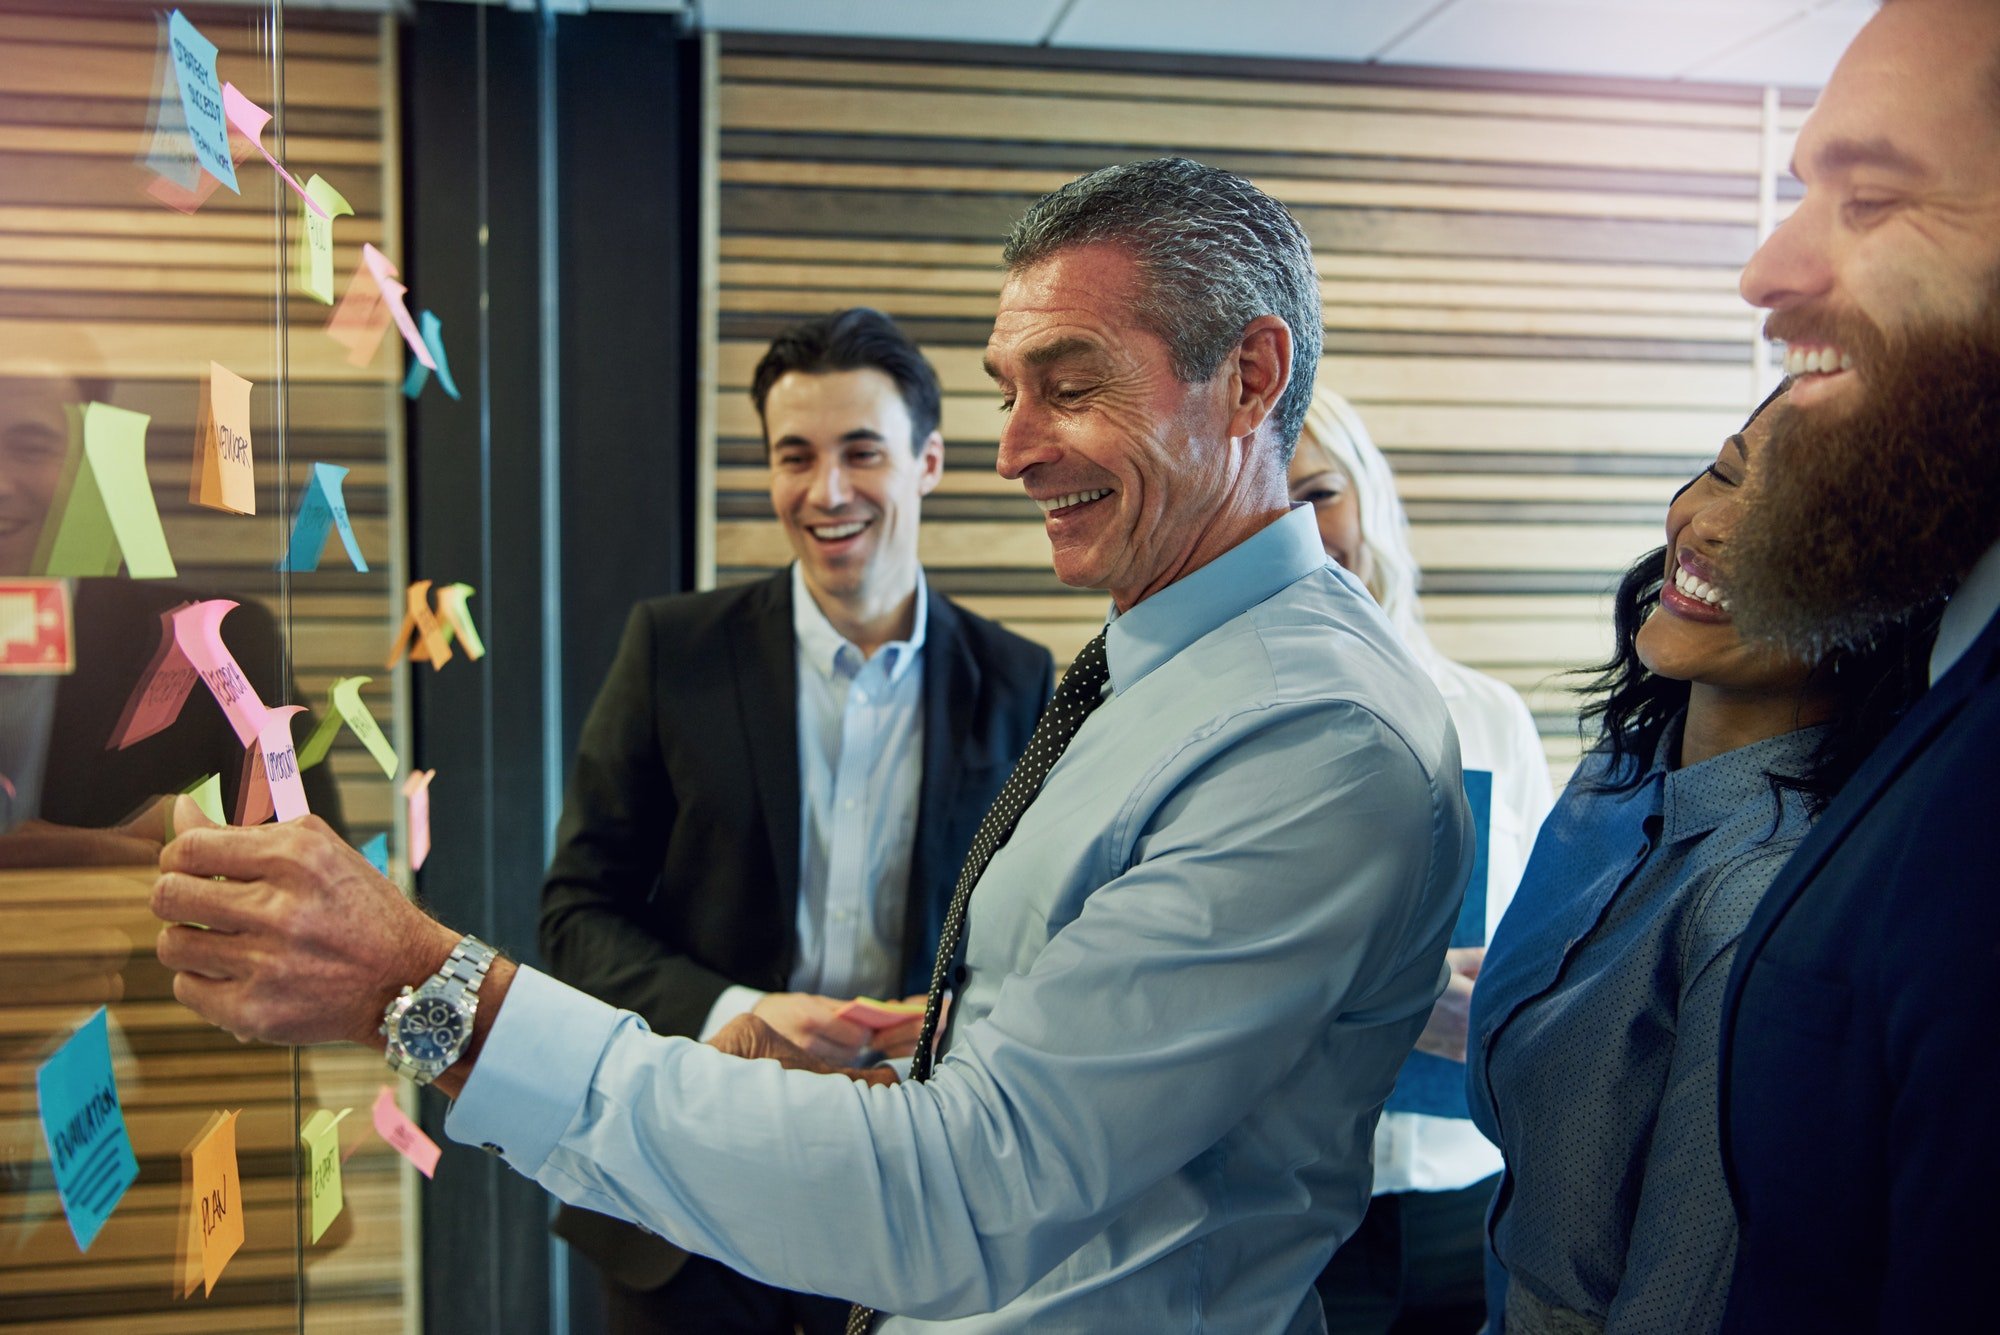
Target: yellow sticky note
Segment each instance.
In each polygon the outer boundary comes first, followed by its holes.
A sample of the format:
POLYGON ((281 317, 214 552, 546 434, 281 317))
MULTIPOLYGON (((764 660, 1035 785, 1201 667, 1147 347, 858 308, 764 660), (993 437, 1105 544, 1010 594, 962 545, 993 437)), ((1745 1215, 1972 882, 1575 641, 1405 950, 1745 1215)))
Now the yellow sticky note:
POLYGON ((300 1137, 305 1153, 309 1185, 309 1242, 317 1243, 343 1209, 339 1124, 353 1109, 344 1107, 338 1114, 326 1109, 319 1109, 304 1123, 300 1137))
POLYGON ((242 514, 256 514, 255 479, 250 427, 250 382, 211 361, 209 382, 204 389, 196 436, 194 469, 190 481, 189 500, 204 506, 242 514))
POLYGON ((443 624, 447 644, 455 634, 469 659, 476 661, 484 656, 485 648, 472 620, 467 601, 475 592, 474 587, 464 583, 454 583, 437 591, 438 615, 443 624))
POLYGON ((205 1294, 211 1293, 224 1267, 240 1248, 244 1239, 243 1209, 236 1151, 236 1126, 239 1113, 226 1113, 192 1151, 193 1221, 199 1230, 202 1273, 205 1294))
POLYGON ((300 768, 308 769, 318 764, 325 758, 340 726, 344 723, 368 751, 389 778, 393 778, 398 766, 396 754, 360 695, 360 688, 373 679, 366 675, 337 679, 330 690, 328 708, 312 734, 298 752, 300 768))
POLYGON ((304 291, 323 304, 332 305, 334 301, 334 259, 331 221, 337 216, 353 216, 354 210, 341 193, 315 173, 306 183, 306 194, 318 203, 326 216, 320 217, 302 201, 300 205, 301 227, 298 257, 297 283, 304 291))
POLYGON ((117 574, 121 561, 132 578, 173 578, 176 573, 146 473, 145 442, 149 416, 97 402, 66 406, 71 436, 71 449, 50 515, 39 541, 30 573, 54 576, 108 576, 117 574))

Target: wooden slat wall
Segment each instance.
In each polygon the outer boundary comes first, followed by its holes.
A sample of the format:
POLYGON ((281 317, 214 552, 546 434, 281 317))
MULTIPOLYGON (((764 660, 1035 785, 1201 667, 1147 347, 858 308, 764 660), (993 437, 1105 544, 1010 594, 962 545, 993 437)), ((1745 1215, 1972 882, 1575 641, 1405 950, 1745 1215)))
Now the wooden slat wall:
MULTIPOLYGON (((148 199, 141 168, 158 55, 152 5, 29 0, 0 12, 0 374, 47 374, 52 359, 112 380, 111 401, 149 414, 148 471, 183 584, 264 603, 279 617, 301 701, 321 709, 333 678, 361 673, 377 679, 365 693, 392 737, 406 733, 382 661, 397 621, 402 552, 390 482, 401 474, 401 353, 392 334, 369 365, 355 368, 322 329, 330 309, 297 294, 290 277, 297 204, 260 158, 238 164, 242 196, 221 189, 190 217, 148 199), (251 380, 259 515, 245 519, 190 506, 186 494, 200 387, 212 359, 251 380), (371 572, 354 573, 336 553, 313 575, 276 575, 299 488, 313 460, 347 465, 346 498, 371 572)), ((414 1330, 414 1217, 400 1161, 367 1127, 381 1064, 367 1053, 244 1048, 175 1004, 155 960, 144 876, 51 871, 0 876, 0 1116, 8 1173, 0 1182, 0 1329, 46 1331, 414 1330), (118 1071, 143 1175, 89 1254, 79 1256, 50 1191, 34 1111, 34 1064, 89 1010, 69 995, 25 989, 7 961, 80 959, 106 932, 130 944, 113 1021, 128 1041, 118 1071), (250 1233, 211 1297, 172 1296, 181 1148, 211 1112, 237 1108, 250 1233), (347 1213, 322 1243, 298 1250, 295 1136, 301 1118, 319 1105, 358 1109, 345 1125, 347 1213)), ((377 17, 287 10, 280 42, 268 8, 185 5, 184 12, 219 48, 220 75, 280 118, 264 137, 302 180, 317 170, 341 190, 357 212, 335 224, 337 283, 343 285, 368 241, 395 253, 397 130, 392 27, 377 17)), ((358 843, 393 824, 392 786, 345 731, 332 755, 351 837, 358 843)))
POLYGON ((764 493, 762 445, 746 386, 766 340, 789 321, 858 302, 889 310, 926 344, 946 387, 947 479, 926 508, 923 556, 939 588, 1045 642, 1065 661, 1093 632, 1104 602, 1054 581, 1037 512, 991 470, 998 417, 979 361, 1000 284, 998 241, 1037 196, 1091 167, 1176 152, 1244 173, 1288 204, 1313 239, 1324 290, 1326 380, 1355 402, 1397 469, 1424 569, 1426 619, 1442 651, 1520 688, 1536 712, 1558 781, 1578 754, 1573 702, 1556 676, 1609 650, 1606 591, 1633 556, 1658 542, 1667 498, 1756 402, 1755 315, 1736 295, 1736 275, 1757 239, 1766 130, 1761 94, 1563 81, 1484 81, 1327 66, 1190 60, 1153 72, 1130 59, 740 38, 724 39, 719 58, 718 213, 714 517, 716 581, 747 579, 788 559, 764 493))

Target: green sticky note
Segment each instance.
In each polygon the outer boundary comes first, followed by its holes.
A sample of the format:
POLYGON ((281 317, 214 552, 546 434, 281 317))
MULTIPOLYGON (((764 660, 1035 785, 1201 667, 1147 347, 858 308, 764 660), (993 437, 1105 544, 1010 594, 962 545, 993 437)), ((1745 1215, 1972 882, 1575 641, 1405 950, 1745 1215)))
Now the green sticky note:
MULTIPOLYGON (((223 811, 221 782, 219 774, 209 774, 178 791, 183 794, 192 796, 203 813, 213 824, 220 825, 227 824, 223 811)), ((171 803, 166 812, 165 840, 171 842, 176 834, 173 824, 171 803)))
POLYGON ((309 769, 324 760, 340 727, 344 723, 368 751, 389 778, 393 778, 398 768, 397 756, 360 695, 360 688, 373 679, 366 675, 337 679, 330 690, 328 708, 311 735, 297 754, 301 769, 309 769))
POLYGON ((34 572, 54 576, 106 576, 116 574, 122 563, 133 578, 172 578, 176 573, 145 470, 145 437, 149 416, 101 403, 68 406, 72 446, 57 492, 57 501, 37 547, 34 572))
POLYGON ((332 305, 334 301, 334 263, 332 229, 334 216, 353 216, 353 208, 337 189, 315 173, 306 183, 305 192, 326 212, 324 217, 319 216, 302 200, 300 204, 301 225, 298 250, 296 280, 299 287, 323 304, 332 305))
POLYGON ((438 616, 443 628, 444 640, 447 645, 456 637, 467 656, 475 661, 483 657, 486 651, 470 615, 468 600, 476 591, 473 586, 463 583, 455 583, 437 590, 438 616))
POLYGON ((302 1128, 300 1138, 305 1151, 309 1190, 309 1242, 317 1242, 340 1214, 343 1206, 340 1148, 338 1125, 353 1109, 345 1108, 336 1114, 326 1109, 315 1111, 302 1128))

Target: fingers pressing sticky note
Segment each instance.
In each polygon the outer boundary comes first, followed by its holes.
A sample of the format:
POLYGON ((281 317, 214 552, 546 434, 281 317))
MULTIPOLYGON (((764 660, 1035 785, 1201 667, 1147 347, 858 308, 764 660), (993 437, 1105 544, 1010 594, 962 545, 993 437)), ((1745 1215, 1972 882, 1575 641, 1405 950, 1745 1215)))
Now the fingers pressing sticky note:
POLYGON ((330 528, 336 528, 353 568, 361 573, 368 570, 350 521, 343 493, 343 482, 349 470, 344 467, 316 462, 312 466, 294 523, 286 555, 276 568, 296 572, 317 571, 330 528))
POLYGON ((328 710, 297 756, 302 769, 310 769, 324 760, 339 729, 344 723, 368 751, 382 769, 386 777, 393 778, 398 766, 396 754, 360 695, 360 688, 373 679, 364 676, 337 679, 330 689, 328 710))
POLYGON ((225 1266, 242 1246, 245 1237, 241 1181, 238 1166, 236 1140, 237 1112, 225 1113, 191 1150, 192 1212, 191 1226, 199 1230, 199 1253, 205 1294, 211 1294, 225 1266))
POLYGON ((411 773, 405 780, 402 791, 407 803, 408 814, 409 866, 412 872, 419 870, 427 859, 430 850, 429 797, 429 786, 435 775, 435 770, 419 770, 411 773))
POLYGON ((305 1154, 309 1196, 309 1243, 317 1243, 341 1212, 343 1205, 339 1123, 352 1112, 352 1108, 344 1108, 337 1113, 327 1109, 316 1110, 301 1128, 300 1138, 305 1154))
POLYGON ((323 304, 332 305, 334 301, 334 280, 333 221, 334 217, 354 215, 353 208, 340 192, 315 173, 307 181, 305 191, 309 200, 318 202, 320 213, 303 201, 300 206, 301 222, 296 281, 301 289, 323 304))
POLYGON ((248 515, 256 514, 255 478, 250 429, 250 382, 211 361, 209 381, 203 388, 196 435, 193 473, 190 480, 189 501, 208 507, 248 515))
POLYGON ((439 1146, 417 1127, 397 1103, 394 1092, 389 1086, 383 1086, 379 1090, 372 1112, 374 1126, 383 1139, 401 1154, 428 1178, 433 1176, 441 1155, 439 1146))
POLYGON ((177 573, 158 516, 145 466, 145 438, 149 416, 94 402, 67 407, 71 439, 70 453, 34 557, 32 573, 56 576, 115 576, 122 563, 133 578, 171 578, 177 573))
POLYGON ((38 1111, 62 1204, 78 1248, 87 1251, 139 1172, 124 1120, 111 1060, 106 1010, 100 1007, 37 1071, 38 1111))

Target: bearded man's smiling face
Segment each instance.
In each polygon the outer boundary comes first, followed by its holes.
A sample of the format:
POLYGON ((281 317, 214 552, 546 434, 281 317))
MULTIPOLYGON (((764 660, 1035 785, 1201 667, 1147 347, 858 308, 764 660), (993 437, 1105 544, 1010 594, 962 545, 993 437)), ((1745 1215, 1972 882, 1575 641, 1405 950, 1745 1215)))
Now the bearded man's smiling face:
POLYGON ((1745 298, 1772 311, 1766 331, 1786 343, 1790 411, 1753 467, 1737 554, 1736 602, 1743 627, 1814 656, 1838 645, 1865 641, 1882 623, 1946 592, 2000 533, 2000 79, 2000 7, 1973 0, 1897 0, 1878 13, 1846 52, 1799 137, 1793 168, 1807 189, 1799 206, 1754 255, 1741 280, 1745 298))

